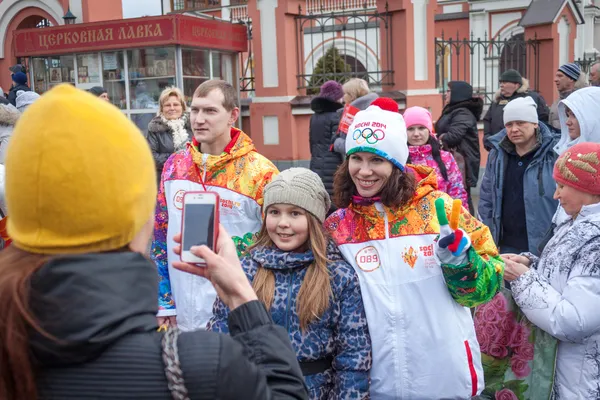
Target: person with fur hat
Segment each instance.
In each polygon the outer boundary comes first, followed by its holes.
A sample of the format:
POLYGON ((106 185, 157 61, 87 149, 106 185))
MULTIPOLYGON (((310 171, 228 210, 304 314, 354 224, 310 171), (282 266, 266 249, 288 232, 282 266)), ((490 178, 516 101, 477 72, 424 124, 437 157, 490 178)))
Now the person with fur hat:
POLYGON ((25 91, 19 90, 17 93, 16 103, 16 107, 19 112, 23 113, 26 109, 28 107, 34 102, 41 97, 40 95, 33 91, 25 91))
POLYGON ((468 198, 463 183, 463 178, 458 166, 452 154, 449 152, 442 150, 433 130, 433 124, 430 112, 426 109, 421 107, 416 106, 405 109, 403 116, 406 124, 409 149, 409 157, 406 163, 429 166, 435 170, 437 178, 438 190, 443 191, 453 198, 460 199, 464 204, 468 204, 468 198))
POLYGON ((435 130, 444 149, 452 152, 461 170, 464 185, 468 199, 468 207, 471 213, 475 213, 471 197, 471 188, 476 187, 479 179, 480 153, 479 137, 477 123, 481 116, 483 108, 483 100, 473 96, 473 87, 465 81, 453 81, 449 83, 449 90, 446 94, 446 104, 435 126, 435 130))
POLYGON ((331 144, 337 133, 340 117, 336 111, 344 107, 341 102, 344 95, 341 83, 331 80, 324 83, 321 87, 319 95, 311 100, 311 108, 314 113, 311 117, 309 128, 309 136, 311 156, 310 164, 309 168, 321 177, 330 196, 333 196, 333 177, 335 172, 342 161, 342 157, 337 153, 330 151, 331 144))
POLYGON ((155 167, 149 147, 135 125, 115 107, 66 83, 51 89, 29 108, 15 130, 6 160, 6 199, 10 215, 7 228, 14 243, 0 252, 0 398, 4 400, 41 399, 144 399, 151 400, 184 399, 254 399, 281 398, 306 399, 306 391, 300 370, 285 330, 275 325, 249 284, 240 266, 232 240, 221 226, 216 254, 205 247, 191 251, 207 260, 207 269, 175 262, 174 267, 201 273, 219 290, 220 297, 232 310, 229 321, 231 336, 202 331, 181 334, 176 328, 158 333, 156 293, 159 287, 155 268, 146 255, 148 242, 152 234, 153 212, 156 201, 155 167))
POLYGON ((499 81, 500 88, 494 95, 493 101, 483 119, 484 125, 484 148, 489 151, 493 148, 489 142, 489 138, 504 129, 503 114, 504 107, 512 100, 516 98, 529 97, 533 99, 537 106, 538 121, 545 124, 548 124, 550 110, 543 97, 537 92, 530 90, 529 80, 523 78, 517 70, 512 69, 508 69, 501 74, 499 81))
MULTIPOLYGON (((264 192, 264 221, 256 242, 249 250, 242 261, 242 265, 259 298, 267 308, 277 324, 286 327, 305 377, 311 400, 344 399, 364 399, 369 397, 369 373, 371 365, 371 344, 357 272, 345 262, 337 247, 322 226, 330 206, 329 196, 319 176, 315 173, 303 168, 292 168, 283 171, 266 186, 264 192)), ((208 322, 208 329, 219 332, 229 332, 227 321, 229 310, 221 300, 216 299, 213 318, 208 322)))
POLYGON ((12 74, 13 85, 10 90, 8 94, 7 99, 13 106, 16 106, 16 101, 17 95, 19 91, 29 92, 31 90, 27 84, 27 75, 22 72, 17 72, 12 74))
POLYGON ((506 267, 505 278, 511 282, 511 290, 515 301, 530 322, 559 340, 554 377, 553 398, 570 399, 597 399, 600 395, 600 317, 597 307, 600 301, 600 143, 578 143, 561 155, 554 166, 553 175, 557 185, 554 197, 559 201, 569 218, 558 226, 555 234, 539 258, 529 253, 503 255, 506 267))
POLYGON ((367 109, 356 114, 347 136, 347 157, 336 173, 334 184, 334 199, 339 209, 326 220, 325 227, 338 245, 343 256, 358 274, 373 348, 370 395, 373 400, 398 398, 440 399, 444 398, 463 399, 478 395, 483 389, 483 374, 480 351, 469 308, 488 301, 496 294, 502 282, 503 266, 488 228, 446 194, 436 190, 437 178, 433 169, 425 166, 406 164, 409 153, 405 123, 396 102, 388 98, 379 98, 367 109), (452 210, 449 225, 445 213, 452 210))
POLYGON ((0 164, 4 164, 7 152, 8 146, 9 141, 11 137, 15 126, 21 114, 15 107, 9 104, 10 105, 0 105, 0 164))
POLYGON ((561 131, 560 111, 559 111, 558 106, 560 102, 568 97, 577 90, 587 86, 586 74, 582 72, 580 66, 575 63, 570 63, 560 66, 556 72, 554 82, 558 91, 559 97, 551 106, 550 111, 549 124, 557 131, 561 131))
POLYGON ((553 150, 557 140, 554 135, 546 125, 539 123, 535 102, 531 97, 515 98, 504 107, 504 117, 505 129, 488 139, 493 148, 489 154, 480 192, 479 213, 482 222, 488 226, 501 253, 511 253, 530 252, 539 256, 540 248, 551 225, 558 203, 553 197, 555 186, 553 178, 553 167, 557 157, 553 150))

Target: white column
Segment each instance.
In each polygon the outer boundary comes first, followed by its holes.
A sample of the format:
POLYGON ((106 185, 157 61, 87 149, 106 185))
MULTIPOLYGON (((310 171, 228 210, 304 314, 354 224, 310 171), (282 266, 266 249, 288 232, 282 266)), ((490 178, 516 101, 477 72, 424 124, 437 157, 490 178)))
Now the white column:
MULTIPOLYGON (((475 90, 479 89, 483 89, 486 84, 486 64, 484 60, 485 55, 483 47, 475 47, 473 57, 471 57, 472 67, 471 83, 475 90)), ((488 37, 486 36, 488 24, 489 14, 484 11, 474 11, 469 14, 470 21, 470 27, 474 40, 480 39, 483 40, 488 40, 488 37)), ((491 71, 487 71, 487 76, 491 77, 491 71)), ((463 38, 455 38, 460 40, 463 38)))
POLYGON ((588 57, 591 55, 597 54, 600 47, 600 43, 595 43, 595 23, 596 17, 600 17, 600 12, 596 8, 592 7, 588 7, 584 9, 584 23, 583 28, 585 31, 585 35, 583 47, 584 54, 588 57))
POLYGON ((75 16, 77 19, 74 21, 77 23, 82 23, 83 21, 83 15, 82 0, 69 0, 69 7, 71 11, 75 16))
POLYGON ((262 68, 262 76, 264 87, 278 87, 279 83, 278 70, 277 66, 278 62, 277 45, 276 18, 275 10, 278 5, 278 0, 257 0, 260 17, 261 41, 261 46, 262 52, 261 56, 262 68))
POLYGON ((171 8, 171 1, 169 0, 161 0, 162 2, 162 8, 163 12, 166 16, 166 14, 173 11, 171 8))
POLYGON ((559 65, 563 65, 569 62, 569 38, 570 28, 566 18, 561 18, 558 24, 559 44, 559 65))
POLYGON ((220 17, 224 20, 230 20, 230 15, 231 15, 229 6, 230 4, 230 0, 221 0, 222 11, 221 12, 222 16, 220 17))
POLYGON ((427 13, 427 8, 428 0, 411 0, 413 8, 414 62, 414 79, 417 81, 424 81, 428 79, 428 58, 427 56, 429 45, 427 33, 428 28, 427 13))

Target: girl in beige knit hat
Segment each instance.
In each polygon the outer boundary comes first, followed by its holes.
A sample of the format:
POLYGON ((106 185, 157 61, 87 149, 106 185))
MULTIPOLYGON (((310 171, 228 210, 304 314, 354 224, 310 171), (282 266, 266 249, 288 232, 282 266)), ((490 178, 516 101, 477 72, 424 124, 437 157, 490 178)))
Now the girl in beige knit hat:
MULTIPOLYGON (((325 232, 322 226, 330 206, 329 196, 319 176, 310 170, 302 168, 293 168, 284 171, 264 188, 264 221, 255 245, 250 249, 242 261, 242 265, 259 298, 269 310, 275 322, 287 329, 305 378, 311 399, 315 400, 332 398, 347 399, 362 399, 368 397, 370 384, 369 375, 371 364, 371 343, 357 274, 350 265, 345 262, 336 246, 325 232)), ((228 308, 217 298, 208 329, 220 332, 228 332, 228 308)))

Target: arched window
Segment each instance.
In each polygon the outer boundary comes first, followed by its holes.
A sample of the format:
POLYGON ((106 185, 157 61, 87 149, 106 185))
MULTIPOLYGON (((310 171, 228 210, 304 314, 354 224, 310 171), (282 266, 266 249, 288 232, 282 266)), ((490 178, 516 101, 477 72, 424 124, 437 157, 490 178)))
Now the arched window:
POLYGON ((499 68, 499 74, 500 74, 509 69, 516 69, 522 76, 527 77, 527 45, 524 37, 524 33, 520 33, 510 37, 510 38, 503 42, 504 44, 501 54, 499 68))
POLYGON ((52 25, 50 21, 48 19, 44 18, 36 24, 36 28, 44 28, 51 27, 52 25))
POLYGON ((342 57, 347 65, 349 65, 351 69, 351 72, 357 74, 352 76, 363 79, 365 79, 368 83, 369 79, 366 68, 362 62, 357 59, 357 58, 350 55, 342 54, 342 57))

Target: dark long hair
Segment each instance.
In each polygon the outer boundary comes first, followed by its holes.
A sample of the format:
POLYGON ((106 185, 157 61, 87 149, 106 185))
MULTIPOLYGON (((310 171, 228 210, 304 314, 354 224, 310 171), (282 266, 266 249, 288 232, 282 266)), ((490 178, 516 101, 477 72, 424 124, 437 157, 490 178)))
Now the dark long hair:
MULTIPOLYGON (((386 207, 393 208, 398 208, 410 203, 415 194, 417 185, 416 180, 413 174, 403 172, 398 168, 394 166, 390 175, 384 185, 380 193, 381 201, 386 207)), ((347 158, 338 168, 334 176, 334 193, 333 200, 335 205, 339 208, 346 208, 351 204, 353 195, 357 193, 355 185, 349 172, 349 158, 347 158)))
POLYGON ((34 370, 30 356, 29 336, 32 329, 48 337, 36 321, 30 309, 29 301, 30 291, 30 281, 32 277, 48 260, 47 256, 34 254, 23 251, 13 245, 0 252, 0 306, 0 400, 37 399, 37 390, 34 370))
MULTIPOLYGON (((428 140, 426 144, 430 145, 432 149, 432 155, 434 160, 438 165, 440 171, 444 180, 448 181, 448 175, 446 167, 441 157, 441 148, 440 144, 436 138, 430 133, 428 140)), ((411 163, 410 154, 406 163, 411 163)))

